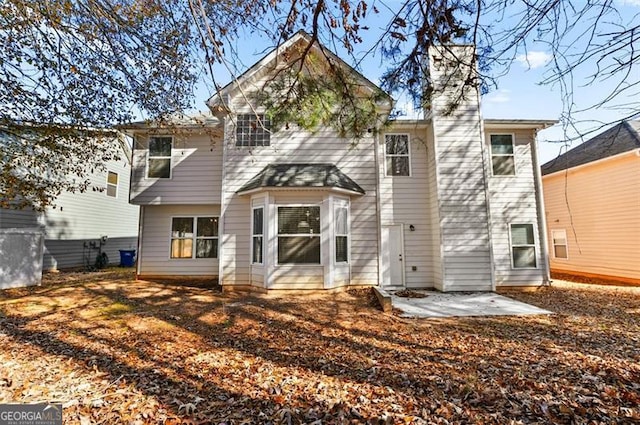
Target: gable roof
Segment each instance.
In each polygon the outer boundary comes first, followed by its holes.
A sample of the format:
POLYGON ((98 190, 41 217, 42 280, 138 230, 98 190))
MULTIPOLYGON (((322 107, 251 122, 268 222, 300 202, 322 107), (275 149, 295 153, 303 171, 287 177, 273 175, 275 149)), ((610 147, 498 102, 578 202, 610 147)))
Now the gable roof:
MULTIPOLYGON (((237 88, 248 80, 275 59, 284 51, 292 46, 297 42, 302 40, 309 44, 312 40, 311 36, 304 30, 300 30, 284 42, 273 49, 240 75, 228 83, 209 98, 206 103, 211 108, 218 106, 221 98, 237 88)), ((368 88, 384 94, 389 102, 393 102, 392 97, 367 78, 360 72, 351 66, 338 56, 323 46, 317 39, 314 44, 314 48, 318 49, 335 61, 340 65, 356 75, 356 77, 363 81, 368 88)))
POLYGON ((250 180, 237 191, 239 194, 264 188, 320 188, 339 189, 357 194, 365 194, 365 191, 354 181, 340 170, 333 164, 270 164, 250 180))
POLYGON ((640 120, 624 121, 548 162, 541 167, 542 174, 546 175, 616 155, 636 149, 640 149, 640 120))

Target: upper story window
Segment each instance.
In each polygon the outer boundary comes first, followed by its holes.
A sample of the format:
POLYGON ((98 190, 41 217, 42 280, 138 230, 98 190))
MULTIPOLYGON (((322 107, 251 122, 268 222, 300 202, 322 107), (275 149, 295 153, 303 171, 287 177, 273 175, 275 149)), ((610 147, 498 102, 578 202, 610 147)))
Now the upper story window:
POLYGON ((385 134, 386 176, 410 176, 410 160, 409 137, 407 134, 385 134))
POLYGON ((106 192, 107 196, 112 197, 117 197, 118 179, 118 174, 114 172, 110 171, 108 171, 107 178, 107 183, 106 192))
POLYGON ((169 136, 161 136, 163 137, 152 136, 149 140, 147 170, 147 178, 170 178, 171 174, 171 156, 173 139, 169 136))
POLYGON ((271 123, 269 117, 262 114, 238 114, 236 118, 236 146, 244 146, 248 147, 263 146, 270 146, 270 133, 271 123))
POLYGON ((511 224, 510 229, 510 233, 512 257, 512 264, 513 268, 537 268, 536 250, 534 235, 534 229, 533 224, 511 224))
POLYGON ((278 207, 277 217, 278 221, 277 225, 278 231, 277 239, 278 247, 278 264, 321 264, 321 256, 320 251, 321 241, 320 206, 304 206, 278 207))
POLYGON ((491 150, 491 154, 493 175, 516 175, 515 165, 514 148, 513 136, 510 134, 490 134, 491 150))

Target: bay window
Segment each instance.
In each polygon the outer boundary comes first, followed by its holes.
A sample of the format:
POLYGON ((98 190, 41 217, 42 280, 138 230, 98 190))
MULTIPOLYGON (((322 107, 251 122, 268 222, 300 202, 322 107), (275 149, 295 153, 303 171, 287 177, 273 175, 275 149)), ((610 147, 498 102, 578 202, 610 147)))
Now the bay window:
POLYGON ((252 264, 263 264, 264 246, 264 207, 258 207, 253 209, 252 224, 252 264))
POLYGON ((348 244, 349 246, 349 225, 348 221, 349 217, 348 210, 348 204, 340 202, 336 202, 334 209, 335 242, 335 263, 345 263, 349 261, 348 244))
POLYGON ((320 234, 321 230, 320 215, 320 206, 310 206, 289 206, 277 207, 277 224, 278 264, 321 264, 320 246, 321 242, 320 234))

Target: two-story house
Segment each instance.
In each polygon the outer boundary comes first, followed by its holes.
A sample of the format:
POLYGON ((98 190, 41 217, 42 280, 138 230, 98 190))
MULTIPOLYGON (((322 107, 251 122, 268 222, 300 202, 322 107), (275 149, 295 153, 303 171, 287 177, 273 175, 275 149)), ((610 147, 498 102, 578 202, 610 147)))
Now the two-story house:
MULTIPOLYGON (((28 208, 18 209, 0 208, 0 229, 10 229, 41 228, 44 232, 44 243, 42 261, 42 270, 55 270, 87 266, 87 262, 93 265, 99 249, 106 254, 111 264, 118 264, 120 257, 119 250, 131 250, 137 247, 139 207, 129 204, 129 195, 131 165, 130 161, 131 151, 125 141, 121 140, 116 144, 118 151, 118 158, 104 163, 105 169, 92 171, 87 175, 91 186, 84 192, 63 192, 55 200, 55 207, 48 206, 42 212, 28 208)), ((22 266, 15 261, 3 256, 0 260, 0 271, 8 275, 10 270, 19 276, 22 272, 22 266)), ((16 248, 10 246, 5 250, 0 249, 0 254, 6 254, 16 248)), ((9 135, 0 133, 0 144, 4 142, 9 135)), ((114 139, 119 136, 114 132, 114 139)))
MULTIPOLYGON (((447 115, 447 91, 435 96, 425 119, 392 121, 390 125, 374 129, 355 144, 329 127, 308 131, 293 125, 272 132, 261 104, 249 104, 247 93, 259 90, 281 53, 294 44, 310 42, 308 36, 300 32, 264 58, 209 100, 209 107, 218 113, 199 125, 178 125, 165 129, 140 123, 125 129, 134 139, 131 202, 141 206, 138 277, 217 277, 224 289, 289 290, 323 289, 378 284, 388 288, 436 288, 443 291, 492 290, 501 285, 539 285, 548 279, 548 274, 535 133, 555 122, 528 120, 482 120, 478 90, 470 87, 461 106, 447 115)), ((468 45, 430 51, 431 77, 436 86, 451 78, 446 67, 434 65, 453 51, 468 55, 474 51, 468 45)), ((379 104, 380 121, 385 121, 392 107, 391 100, 379 104)), ((361 88, 378 89, 354 70, 350 70, 362 81, 361 88)))

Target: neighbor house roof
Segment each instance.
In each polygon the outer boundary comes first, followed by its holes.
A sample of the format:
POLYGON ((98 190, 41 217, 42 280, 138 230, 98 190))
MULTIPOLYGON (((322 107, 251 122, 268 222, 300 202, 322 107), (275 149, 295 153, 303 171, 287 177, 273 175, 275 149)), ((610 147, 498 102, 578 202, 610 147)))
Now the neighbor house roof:
POLYGON ((616 155, 636 149, 640 149, 640 120, 624 121, 548 162, 541 167, 542 174, 546 175, 616 155))
POLYGON ((161 121, 155 120, 147 120, 137 121, 117 126, 118 129, 123 130, 147 130, 151 129, 156 130, 176 128, 187 129, 197 129, 205 127, 213 127, 220 126, 223 121, 207 112, 198 112, 189 116, 181 113, 177 113, 165 118, 161 121))
POLYGON ((273 188, 323 188, 338 189, 358 194, 365 194, 365 191, 354 181, 340 170, 333 164, 270 164, 238 190, 237 193, 244 193, 260 189, 273 188))

